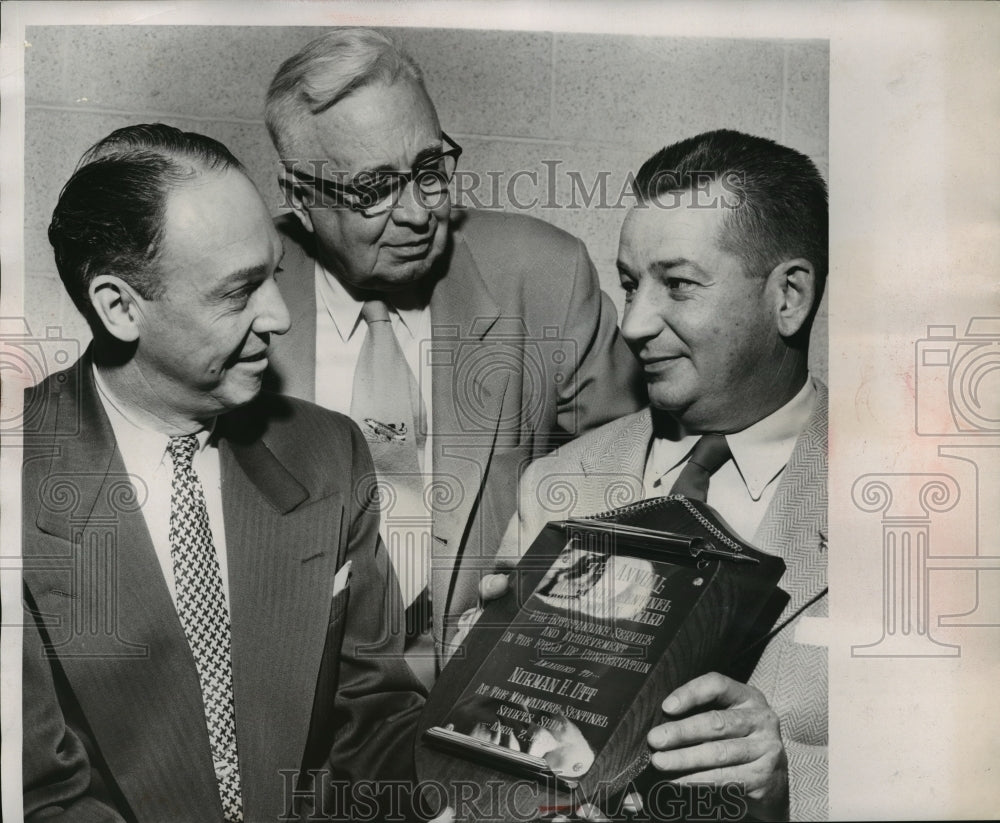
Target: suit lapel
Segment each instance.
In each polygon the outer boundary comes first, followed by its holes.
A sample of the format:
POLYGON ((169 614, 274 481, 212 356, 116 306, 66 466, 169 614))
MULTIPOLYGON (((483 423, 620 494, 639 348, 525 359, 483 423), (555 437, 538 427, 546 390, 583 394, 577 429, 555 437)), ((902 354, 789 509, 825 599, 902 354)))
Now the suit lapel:
POLYGON ((341 561, 337 553, 345 543, 343 506, 328 498, 324 507, 309 506, 307 491, 259 438, 247 443, 227 440, 224 426, 220 447, 232 619, 232 652, 237 734, 245 806, 250 816, 275 818, 282 810, 282 778, 278 770, 301 768, 319 670, 325 648, 334 574, 341 561))
MULTIPOLYGON (((780 586, 791 596, 778 624, 786 622, 826 588, 827 482, 827 390, 817 382, 817 408, 797 442, 773 499, 754 537, 754 543, 763 550, 783 558, 787 569, 780 586)), ((587 478, 575 510, 580 514, 594 514, 644 497, 642 482, 648 446, 652 435, 652 423, 649 410, 645 409, 606 427, 606 434, 581 456, 581 467, 587 478), (609 483, 632 483, 636 491, 631 495, 609 495, 609 483)))
POLYGON ((641 499, 645 496, 643 485, 646 458, 652 435, 652 422, 650 411, 646 408, 620 419, 601 430, 607 432, 581 458, 581 467, 588 481, 580 491, 580 499, 576 510, 581 514, 595 514, 641 499))
POLYGON ((116 781, 139 818, 162 819, 165 810, 210 819, 221 815, 196 669, 109 422, 98 399, 89 356, 83 359, 78 377, 67 380, 59 395, 57 432, 75 432, 79 413, 81 436, 65 439, 44 472, 25 467, 27 485, 22 492, 41 501, 35 522, 43 536, 25 541, 25 581, 40 610, 58 622, 46 621, 57 656, 94 737, 116 781))
POLYGON ((827 412, 827 393, 823 384, 817 383, 816 409, 806 428, 798 440, 770 505, 755 535, 754 543, 764 551, 783 557, 787 568, 780 585, 791 597, 779 620, 778 625, 784 624, 827 587, 827 451, 828 435, 827 412))
MULTIPOLYGON (((432 350, 422 360, 431 370, 433 431, 434 443, 433 470, 436 493, 434 500, 447 502, 434 508, 432 532, 432 587, 435 603, 449 603, 455 566, 467 523, 492 460, 510 373, 481 367, 491 361, 483 356, 483 346, 488 345, 501 310, 488 290, 470 251, 459 233, 455 233, 449 260, 443 262, 445 274, 435 285, 430 304, 432 324, 432 350)), ((434 608, 435 636, 443 637, 443 619, 448 609, 434 608)))

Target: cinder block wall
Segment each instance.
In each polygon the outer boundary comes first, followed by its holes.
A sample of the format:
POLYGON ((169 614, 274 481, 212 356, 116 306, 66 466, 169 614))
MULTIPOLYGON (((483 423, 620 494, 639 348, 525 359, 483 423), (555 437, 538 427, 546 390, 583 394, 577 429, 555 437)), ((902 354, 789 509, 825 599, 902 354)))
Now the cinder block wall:
MULTIPOLYGON (((619 196, 628 173, 661 146, 708 129, 730 127, 774 139, 810 155, 828 178, 828 45, 826 41, 696 39, 505 31, 392 29, 393 34, 421 65, 444 129, 463 146, 463 201, 488 207, 519 208, 574 233, 586 241, 604 287, 621 310, 622 301, 614 264, 620 225, 630 200, 619 196)), ((268 140, 262 116, 264 90, 279 64, 323 29, 244 27, 45 26, 28 28, 26 40, 25 207, 25 314, 33 333, 54 325, 85 342, 90 332, 62 291, 45 232, 61 187, 85 148, 112 130, 131 123, 160 121, 220 139, 245 163, 275 213, 282 207, 276 180, 277 157, 268 140)), ((825 299, 813 334, 813 370, 825 379, 827 372, 827 318, 825 299)))

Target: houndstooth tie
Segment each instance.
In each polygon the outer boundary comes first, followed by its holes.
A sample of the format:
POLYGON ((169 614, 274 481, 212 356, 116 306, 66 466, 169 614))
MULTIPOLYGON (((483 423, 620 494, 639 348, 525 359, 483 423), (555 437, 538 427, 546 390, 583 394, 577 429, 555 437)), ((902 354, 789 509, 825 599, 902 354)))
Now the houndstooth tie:
POLYGON ((176 589, 176 608, 196 662, 204 703, 206 721, 225 820, 229 823, 242 823, 243 814, 236 742, 230 640, 230 619, 226 604, 218 559, 214 548, 203 490, 191 463, 199 442, 195 435, 172 437, 168 445, 173 464, 169 535, 176 589))

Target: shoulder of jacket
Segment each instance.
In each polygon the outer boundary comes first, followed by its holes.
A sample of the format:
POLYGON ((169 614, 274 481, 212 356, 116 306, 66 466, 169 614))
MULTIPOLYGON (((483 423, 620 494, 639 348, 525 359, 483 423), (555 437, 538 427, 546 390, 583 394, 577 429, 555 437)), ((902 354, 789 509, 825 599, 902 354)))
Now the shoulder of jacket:
POLYGON ((494 243, 502 246, 509 252, 516 251, 525 244, 543 243, 574 248, 582 242, 574 235, 543 220, 528 215, 481 209, 456 209, 453 218, 454 229, 458 237, 470 244, 494 243))

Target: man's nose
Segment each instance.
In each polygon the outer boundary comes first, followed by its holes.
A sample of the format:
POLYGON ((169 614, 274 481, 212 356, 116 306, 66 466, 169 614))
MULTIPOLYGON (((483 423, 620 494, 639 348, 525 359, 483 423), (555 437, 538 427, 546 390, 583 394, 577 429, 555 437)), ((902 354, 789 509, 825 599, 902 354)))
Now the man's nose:
POLYGON ((253 323, 253 331, 260 335, 272 333, 280 335, 286 333, 290 327, 290 316, 286 304, 273 277, 262 284, 258 292, 261 303, 260 309, 253 323))
POLYGON ((626 341, 632 345, 640 345, 646 341, 656 337, 663 328, 663 319, 656 307, 652 305, 646 294, 637 290, 633 295, 631 300, 626 306, 621 325, 621 332, 626 341))
POLYGON ((415 181, 410 181, 404 188, 392 211, 392 220, 398 224, 419 227, 426 226, 430 219, 431 211, 424 199, 418 190, 415 181))

